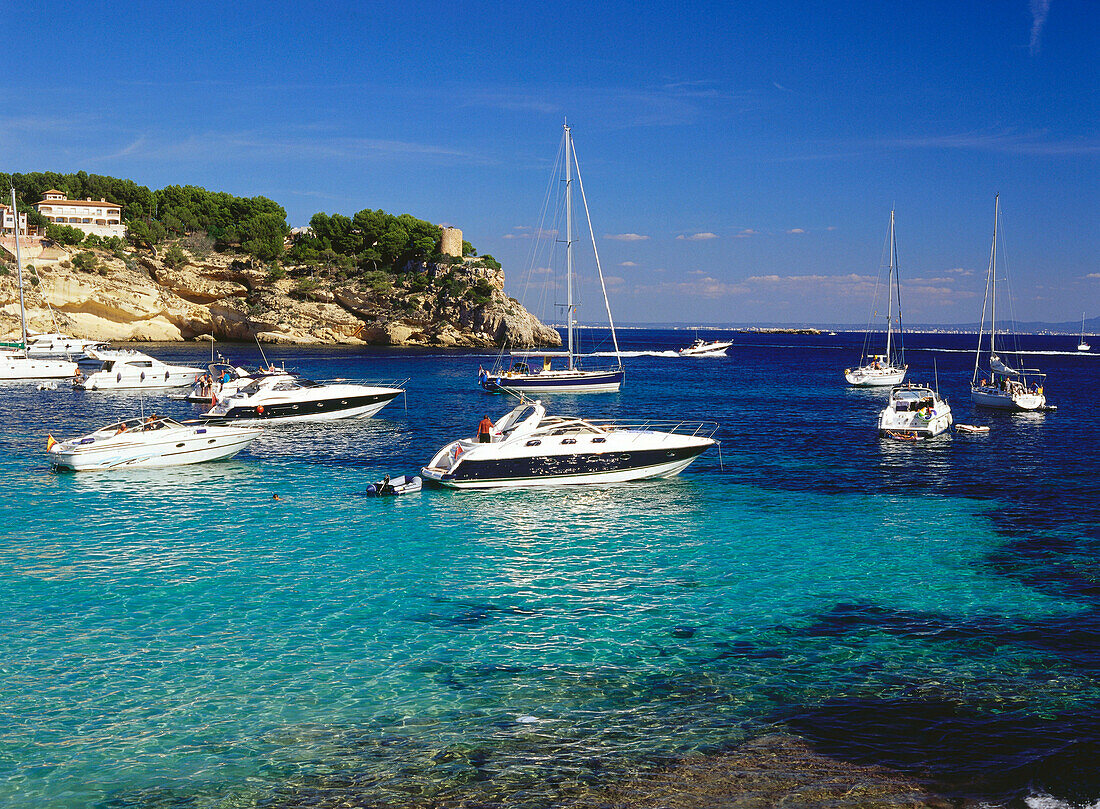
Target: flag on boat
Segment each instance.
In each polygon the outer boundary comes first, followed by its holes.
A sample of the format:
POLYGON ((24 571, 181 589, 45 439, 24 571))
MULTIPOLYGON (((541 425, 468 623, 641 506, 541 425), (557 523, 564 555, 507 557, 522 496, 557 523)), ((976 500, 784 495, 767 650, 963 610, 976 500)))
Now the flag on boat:
POLYGON ((48 434, 47 441, 47 451, 53 448, 52 447, 58 443, 53 437, 52 434, 48 434))

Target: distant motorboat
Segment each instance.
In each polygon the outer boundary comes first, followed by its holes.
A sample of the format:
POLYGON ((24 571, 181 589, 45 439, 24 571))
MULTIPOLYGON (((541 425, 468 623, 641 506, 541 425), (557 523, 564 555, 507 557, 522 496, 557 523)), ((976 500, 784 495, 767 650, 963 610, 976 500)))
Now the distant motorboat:
POLYGON ((149 468, 191 464, 227 458, 238 453, 262 433, 260 429, 209 425, 195 421, 183 422, 153 416, 149 418, 133 418, 109 425, 84 436, 59 442, 48 440, 47 449, 54 467, 76 471, 105 470, 128 468, 149 468))
MULTIPOLYGON (((845 370, 845 379, 851 385, 859 387, 875 387, 900 385, 903 381, 908 367, 904 362, 904 351, 899 346, 903 332, 900 315, 901 308, 900 297, 900 278, 897 260, 894 211, 891 209, 889 233, 889 263, 886 288, 888 307, 886 318, 886 339, 884 354, 868 354, 860 358, 863 364, 856 368, 845 370), (898 313, 899 338, 896 343, 893 339, 893 307, 896 294, 898 313)), ((869 327, 864 343, 865 353, 872 333, 869 327)))
POLYGON ((954 421, 949 404, 932 387, 910 383, 892 388, 888 405, 880 413, 878 423, 879 436, 908 440, 915 440, 932 438, 947 431, 954 421))
POLYGON ((697 456, 717 442, 711 437, 719 425, 709 422, 649 422, 633 424, 548 415, 541 401, 523 402, 499 420, 485 442, 478 436, 452 441, 440 449, 420 472, 424 478, 452 488, 503 488, 612 483, 674 476, 687 467, 697 456))
POLYGON ((708 341, 701 339, 696 339, 691 345, 685 348, 681 349, 677 352, 680 356, 720 356, 725 355, 726 349, 733 345, 732 341, 717 341, 719 340, 708 341))
POLYGON ((141 352, 127 349, 96 352, 96 358, 109 357, 103 360, 99 369, 84 376, 81 371, 74 378, 72 387, 89 391, 141 389, 165 389, 193 385, 204 370, 200 368, 168 364, 141 352))

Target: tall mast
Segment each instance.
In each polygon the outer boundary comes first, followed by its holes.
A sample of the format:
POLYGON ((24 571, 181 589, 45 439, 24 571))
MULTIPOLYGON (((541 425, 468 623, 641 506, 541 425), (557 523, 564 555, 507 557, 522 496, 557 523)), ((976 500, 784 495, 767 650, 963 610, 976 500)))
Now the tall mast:
POLYGON ((574 367, 574 330, 573 277, 572 194, 571 190, 572 178, 572 167, 571 158, 572 152, 571 131, 567 123, 564 125, 565 137, 566 199, 566 280, 567 302, 566 306, 567 324, 568 367, 571 371, 574 367))
POLYGON ((892 208, 890 218, 890 251, 887 293, 888 299, 887 335, 886 350, 886 362, 892 365, 891 356, 892 318, 893 290, 894 266, 895 245, 894 222, 894 211, 892 208))
POLYGON ((23 355, 27 357, 27 335, 22 274, 22 266, 19 237, 19 224, 18 211, 16 205, 16 196, 14 186, 11 187, 12 210, 14 222, 15 238, 15 247, 17 270, 17 278, 19 290, 20 314, 23 355))
POLYGON ((996 330, 996 267, 997 245, 997 232, 999 217, 999 193, 995 197, 995 218, 991 254, 991 324, 990 355, 995 355, 996 350, 995 346, 996 330))

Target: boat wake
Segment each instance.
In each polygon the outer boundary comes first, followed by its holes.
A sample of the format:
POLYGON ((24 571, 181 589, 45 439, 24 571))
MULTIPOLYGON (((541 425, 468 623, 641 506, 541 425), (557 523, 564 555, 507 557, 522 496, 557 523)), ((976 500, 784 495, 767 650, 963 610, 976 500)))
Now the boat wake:
MULTIPOLYGON (((1045 355, 1054 356, 1100 356, 1100 353, 1064 350, 1004 350, 1000 353, 1007 354, 1045 355)), ((959 349, 927 347, 929 348, 909 348, 910 351, 925 351, 941 353, 956 353, 973 354, 973 349, 959 349)))
MULTIPOLYGON (((624 351, 620 352, 620 356, 625 357, 660 357, 679 358, 680 354, 673 350, 665 351, 624 351)), ((615 352, 597 352, 585 356, 602 357, 615 357, 615 352)))

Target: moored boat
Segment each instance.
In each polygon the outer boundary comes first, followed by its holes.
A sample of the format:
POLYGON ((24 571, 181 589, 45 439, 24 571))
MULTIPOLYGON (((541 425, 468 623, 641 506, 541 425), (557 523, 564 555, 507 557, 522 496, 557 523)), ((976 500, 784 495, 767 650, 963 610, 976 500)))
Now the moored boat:
POLYGON ((98 354, 97 357, 109 357, 102 360, 100 367, 86 376, 80 371, 74 376, 73 387, 88 391, 177 388, 193 385, 205 370, 196 367, 168 364, 141 352, 132 350, 113 351, 109 353, 98 354))
POLYGON ((687 467, 699 454, 717 443, 712 437, 718 426, 711 422, 647 422, 635 424, 548 415, 541 401, 522 403, 499 420, 485 441, 479 436, 454 440, 440 449, 420 472, 424 478, 452 488, 501 488, 611 483, 674 476, 687 467))
POLYGON ((954 421, 949 404, 931 387, 913 383, 892 387, 887 407, 880 412, 878 423, 879 436, 907 440, 915 440, 932 438, 947 431, 954 421))
MULTIPOLYGON (((903 381, 908 367, 904 361, 904 349, 901 343, 903 328, 901 321, 900 272, 897 262, 897 254, 894 211, 891 209, 888 244, 889 260, 886 289, 887 303, 885 350, 883 354, 868 354, 867 349, 873 332, 868 327, 861 356, 862 366, 845 370, 845 378, 848 384, 859 387, 880 387, 900 385, 903 381), (896 296, 898 312, 898 339, 894 341, 893 326, 894 320, 893 309, 896 296)), ((874 311, 872 301, 872 317, 874 311)))
POLYGON ((127 468, 149 468, 191 464, 227 458, 238 453, 262 433, 260 429, 209 425, 195 421, 179 422, 169 418, 159 418, 154 415, 148 418, 138 417, 111 424, 84 436, 59 442, 49 438, 47 449, 54 467, 76 471, 105 470, 127 468))
POLYGON ((320 382, 284 373, 267 375, 254 379, 234 394, 220 398, 212 408, 202 415, 203 419, 219 422, 254 423, 318 421, 371 417, 404 391, 401 383, 383 385, 345 381, 320 382))

